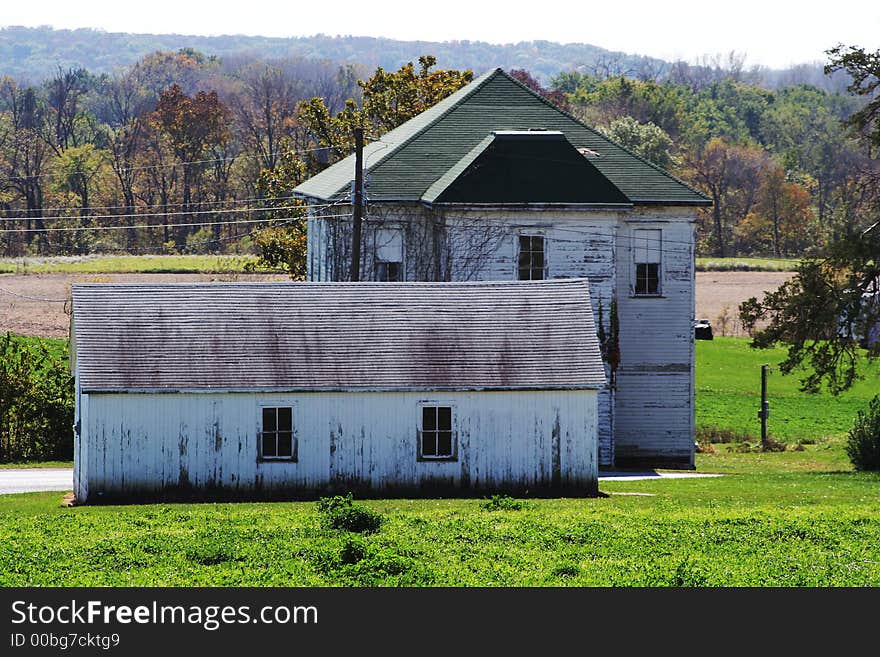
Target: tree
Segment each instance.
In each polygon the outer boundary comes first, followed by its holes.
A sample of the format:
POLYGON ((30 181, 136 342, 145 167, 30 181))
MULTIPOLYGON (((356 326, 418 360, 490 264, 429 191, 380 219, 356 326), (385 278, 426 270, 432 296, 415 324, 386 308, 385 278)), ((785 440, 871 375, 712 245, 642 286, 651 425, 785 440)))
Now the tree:
MULTIPOLYGON (((862 224, 874 221, 865 231, 848 234, 828 247, 823 257, 801 261, 794 277, 775 291, 766 293, 761 301, 753 297, 740 305, 740 316, 744 326, 753 331, 753 347, 764 348, 779 343, 788 345, 787 357, 779 366, 786 373, 799 368, 808 369, 801 381, 803 390, 818 391, 824 382, 831 392, 836 394, 851 387, 859 376, 859 364, 863 347, 869 358, 880 356, 880 340, 872 339, 880 325, 880 224, 877 204, 873 204, 861 220, 862 224), (754 331, 759 320, 768 321, 766 328, 754 331)), ((849 91, 854 94, 872 96, 880 85, 880 52, 871 54, 860 48, 839 46, 827 52, 832 58, 825 70, 829 73, 843 68, 852 76, 849 91)), ((848 125, 875 149, 880 143, 880 99, 874 98, 848 120, 848 125)))
POLYGON ((814 217, 811 206, 809 193, 800 183, 789 179, 784 169, 778 163, 771 163, 763 170, 753 210, 741 222, 737 230, 747 250, 763 254, 771 250, 776 257, 798 254, 802 252, 809 233, 809 229, 814 217))
MULTIPOLYGON (((225 144, 230 137, 228 125, 231 111, 218 99, 217 93, 200 91, 192 97, 186 95, 176 83, 162 93, 158 103, 150 118, 151 123, 165 138, 182 171, 182 212, 187 213, 193 211, 193 187, 198 184, 206 168, 203 160, 211 148, 225 144)), ((185 240, 185 232, 178 235, 178 247, 182 246, 185 240)))
POLYGON ((671 151, 673 147, 673 142, 670 136, 661 128, 650 122, 643 124, 631 117, 626 116, 613 120, 607 128, 599 127, 600 132, 640 156, 662 168, 670 168, 674 163, 671 151))
MULTIPOLYGON (((430 70, 436 63, 435 57, 427 55, 419 57, 420 68, 417 73, 411 61, 395 72, 389 73, 379 66, 369 80, 357 82, 362 89, 363 101, 360 107, 350 98, 343 109, 333 117, 322 98, 314 98, 300 106, 299 117, 314 135, 319 145, 329 149, 334 160, 344 157, 351 153, 354 144, 353 137, 354 127, 361 127, 369 137, 375 139, 419 114, 453 93, 473 79, 472 71, 442 70, 430 70)), ((312 161, 313 165, 320 167, 319 163, 312 161)))
POLYGON ((711 197, 713 203, 710 220, 711 226, 709 242, 714 256, 723 257, 729 254, 735 226, 750 213, 757 197, 762 171, 768 160, 768 156, 762 149, 746 144, 732 144, 720 138, 713 138, 704 147, 686 150, 681 175, 711 197))
POLYGON ((858 377, 858 367, 863 347, 868 347, 867 353, 871 358, 880 355, 880 341, 868 342, 867 338, 880 322, 880 230, 871 230, 862 235, 855 235, 832 244, 823 258, 802 260, 794 276, 775 291, 766 293, 760 302, 754 297, 740 305, 740 317, 744 327, 753 334, 752 347, 767 348, 781 342, 788 346, 787 356, 780 365, 781 372, 789 373, 806 365, 808 371, 801 381, 803 391, 818 392, 824 381, 832 393, 836 394, 849 388, 858 377), (766 327, 756 331, 757 323, 763 319, 768 322, 766 327))
POLYGON ((880 83, 880 50, 871 53, 860 47, 839 45, 827 51, 832 60, 825 67, 826 75, 839 70, 845 70, 852 80, 847 88, 849 92, 858 96, 866 97, 867 103, 846 121, 869 145, 869 155, 876 155, 880 145, 880 83))
POLYGON ((558 90, 544 88, 526 69, 513 69, 508 72, 512 77, 533 91, 537 93, 559 108, 568 112, 570 108, 566 94, 558 90))

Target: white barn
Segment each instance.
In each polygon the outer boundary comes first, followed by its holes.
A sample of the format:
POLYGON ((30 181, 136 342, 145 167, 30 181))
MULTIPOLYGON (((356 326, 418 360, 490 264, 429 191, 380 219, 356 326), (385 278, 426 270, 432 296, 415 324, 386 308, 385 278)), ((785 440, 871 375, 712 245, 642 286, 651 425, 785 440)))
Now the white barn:
MULTIPOLYGON (((694 468, 694 231, 698 209, 712 204, 709 199, 680 180, 630 152, 559 109, 497 68, 483 75, 443 101, 364 147, 366 209, 360 267, 362 280, 421 281, 471 281, 588 278, 596 324, 601 316, 606 337, 608 387, 600 393, 600 465, 694 468), (619 331, 611 323, 612 304, 617 312, 619 331)), ((296 188, 295 193, 308 202, 308 278, 314 281, 349 280, 351 254, 351 197, 354 173, 353 156, 325 169, 296 188)))
POLYGON ((593 495, 597 493, 597 392, 605 383, 586 280, 536 282, 460 283, 233 283, 159 285, 74 284, 70 358, 76 385, 74 492, 79 503, 136 498, 311 498, 334 491, 353 491, 363 495, 467 493, 499 491, 593 495))

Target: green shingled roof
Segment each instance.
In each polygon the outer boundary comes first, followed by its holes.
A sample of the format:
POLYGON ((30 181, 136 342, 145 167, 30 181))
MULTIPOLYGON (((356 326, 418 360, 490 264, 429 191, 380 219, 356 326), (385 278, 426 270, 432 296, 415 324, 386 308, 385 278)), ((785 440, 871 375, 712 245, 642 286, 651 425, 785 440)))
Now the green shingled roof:
MULTIPOLYGON (((708 205, 709 199, 683 182, 611 141, 559 109, 512 78, 500 68, 485 74, 446 99, 365 147, 364 160, 368 184, 367 195, 371 203, 387 201, 435 202, 442 190, 458 177, 488 143, 487 139, 496 131, 522 131, 540 129, 560 131, 575 148, 586 148, 598 155, 589 157, 589 163, 633 203, 695 204, 708 205)), ((296 195, 327 201, 349 197, 354 173, 354 157, 350 156, 309 179, 294 190, 296 195)))

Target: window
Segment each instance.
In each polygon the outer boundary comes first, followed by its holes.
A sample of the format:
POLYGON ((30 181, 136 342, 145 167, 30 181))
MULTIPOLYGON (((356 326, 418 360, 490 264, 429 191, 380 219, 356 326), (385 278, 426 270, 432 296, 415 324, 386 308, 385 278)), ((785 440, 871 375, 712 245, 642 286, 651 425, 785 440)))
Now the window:
POLYGON ((376 263, 376 280, 382 282, 396 282, 401 281, 401 262, 382 262, 380 261, 376 263))
POLYGON ((430 405, 422 405, 419 432, 419 458, 426 460, 453 460, 455 456, 455 435, 453 429, 453 410, 452 406, 430 405))
POLYGON ((635 267, 635 276, 634 295, 639 296, 659 296, 661 292, 661 256, 662 252, 661 229, 640 229, 633 231, 633 247, 635 267))
POLYGON ((546 272, 545 255, 545 241, 543 236, 539 235, 519 235, 519 242, 518 273, 518 280, 544 280, 546 272))
POLYGON ((282 460, 297 461, 297 447, 295 438, 293 434, 293 407, 261 407, 261 429, 259 433, 260 458, 264 460, 282 460))
POLYGON ((375 233, 375 277, 377 281, 402 281, 403 267, 403 231, 399 228, 378 228, 375 233))

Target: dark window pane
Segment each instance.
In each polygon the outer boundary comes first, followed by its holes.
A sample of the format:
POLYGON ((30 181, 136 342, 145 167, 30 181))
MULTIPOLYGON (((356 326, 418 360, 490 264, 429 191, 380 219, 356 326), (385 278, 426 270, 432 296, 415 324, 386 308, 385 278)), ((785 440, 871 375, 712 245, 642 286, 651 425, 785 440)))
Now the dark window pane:
POLYGON ((451 412, 451 407, 438 407, 438 417, 437 428, 441 430, 449 431, 452 429, 451 412))
POLYGON ((437 435, 437 456, 452 456, 452 431, 440 431, 437 435))
POLYGON ((292 431, 292 411, 291 407, 282 407, 278 409, 278 424, 277 431, 292 431))
POLYGON ((531 271, 529 267, 519 268, 519 272, 518 276, 519 280, 531 280, 531 271))
POLYGON ((526 251, 520 251, 518 265, 521 268, 528 268, 531 264, 531 257, 530 252, 526 251))
POLYGON ((278 433, 278 441, 277 456, 289 457, 292 456, 292 433, 286 431, 278 433))
POLYGON ((543 268, 544 262, 544 255, 542 251, 538 251, 533 253, 532 258, 532 266, 536 268, 543 268))
POLYGON ((277 430, 276 419, 276 408, 263 408, 262 413, 262 428, 263 432, 273 432, 277 430))
POLYGON ((659 263, 639 263, 636 267, 636 294, 644 295, 659 294, 659 263))
POLYGON ((531 243, 529 236, 520 236, 519 239, 520 251, 529 251, 531 243))
POLYGON ((437 456, 436 445, 436 432, 432 431, 422 431, 422 456, 437 456))
POLYGON ((543 251, 544 244, 544 238, 541 236, 533 236, 532 238, 531 247, 533 251, 543 251))
POLYGON ((276 433, 272 432, 264 432, 262 435, 262 456, 267 457, 272 457, 277 456, 276 439, 276 433))
POLYGON ((426 431, 434 430, 437 428, 436 421, 436 407, 430 406, 425 406, 423 410, 422 429, 426 431))

